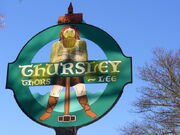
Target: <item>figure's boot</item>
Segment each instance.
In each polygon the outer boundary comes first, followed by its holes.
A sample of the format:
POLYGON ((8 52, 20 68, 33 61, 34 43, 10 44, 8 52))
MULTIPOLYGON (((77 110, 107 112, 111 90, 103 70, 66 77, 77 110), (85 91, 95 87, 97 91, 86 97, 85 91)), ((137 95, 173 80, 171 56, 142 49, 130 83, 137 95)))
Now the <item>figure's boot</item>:
POLYGON ((79 102, 85 111, 86 114, 92 118, 96 118, 96 114, 92 111, 88 103, 88 100, 86 95, 78 97, 77 97, 79 102))
POLYGON ((47 109, 46 107, 46 112, 42 115, 40 116, 39 120, 42 121, 46 120, 47 118, 51 117, 51 114, 58 101, 58 97, 54 97, 50 96, 48 100, 47 109))

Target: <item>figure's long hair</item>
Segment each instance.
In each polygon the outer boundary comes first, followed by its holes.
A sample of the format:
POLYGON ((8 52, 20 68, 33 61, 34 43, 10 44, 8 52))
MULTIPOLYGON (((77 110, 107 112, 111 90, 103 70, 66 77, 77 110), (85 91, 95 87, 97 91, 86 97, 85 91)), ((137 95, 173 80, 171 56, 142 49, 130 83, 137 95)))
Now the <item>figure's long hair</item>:
POLYGON ((60 32, 60 40, 63 40, 65 38, 63 34, 66 29, 71 28, 75 30, 75 39, 77 40, 81 39, 79 37, 79 33, 78 29, 74 26, 69 26, 71 25, 67 26, 64 26, 60 32))

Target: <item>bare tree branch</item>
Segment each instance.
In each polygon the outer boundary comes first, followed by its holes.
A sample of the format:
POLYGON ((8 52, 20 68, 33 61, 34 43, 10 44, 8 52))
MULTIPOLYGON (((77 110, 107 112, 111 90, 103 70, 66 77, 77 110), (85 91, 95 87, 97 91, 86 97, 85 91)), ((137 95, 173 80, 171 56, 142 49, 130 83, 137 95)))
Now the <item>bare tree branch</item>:
POLYGON ((151 64, 147 64, 140 68, 140 78, 147 83, 147 86, 140 88, 141 96, 135 101, 134 105, 137 113, 144 113, 144 121, 137 123, 138 122, 131 123, 126 127, 120 129, 122 134, 127 135, 125 134, 132 135, 167 135, 165 134, 172 135, 178 135, 180 130, 180 50, 175 51, 166 51, 162 49, 154 49, 153 53, 154 57, 151 64))
POLYGON ((0 29, 4 28, 5 24, 4 19, 5 21, 5 18, 3 14, 0 14, 0 29))

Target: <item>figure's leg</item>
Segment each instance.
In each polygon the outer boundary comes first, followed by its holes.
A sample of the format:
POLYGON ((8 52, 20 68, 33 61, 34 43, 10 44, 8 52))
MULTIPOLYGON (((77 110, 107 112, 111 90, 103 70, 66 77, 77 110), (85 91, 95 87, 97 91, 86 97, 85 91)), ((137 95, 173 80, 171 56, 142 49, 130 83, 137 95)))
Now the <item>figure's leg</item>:
POLYGON ((51 114, 58 101, 59 96, 61 91, 63 88, 63 86, 57 85, 53 85, 52 89, 50 93, 50 95, 48 100, 47 109, 46 107, 46 111, 42 116, 41 115, 39 119, 42 121, 46 120, 47 118, 51 117, 51 114))
POLYGON ((86 114, 92 118, 96 118, 96 114, 92 111, 89 105, 88 100, 86 93, 86 91, 85 84, 81 83, 77 84, 74 86, 75 92, 76 90, 76 95, 79 102, 85 111, 86 114))

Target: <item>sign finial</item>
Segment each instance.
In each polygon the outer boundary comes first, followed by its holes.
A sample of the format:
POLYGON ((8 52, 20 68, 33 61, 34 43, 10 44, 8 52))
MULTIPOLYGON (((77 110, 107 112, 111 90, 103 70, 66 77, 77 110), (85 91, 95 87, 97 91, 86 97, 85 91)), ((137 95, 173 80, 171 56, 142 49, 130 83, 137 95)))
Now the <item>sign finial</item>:
POLYGON ((83 14, 81 13, 74 13, 73 10, 73 6, 71 1, 70 4, 68 8, 68 13, 63 16, 60 16, 58 19, 58 24, 60 24, 61 26, 61 24, 76 23, 82 23, 83 21, 83 14))
POLYGON ((68 14, 72 14, 73 13, 73 9, 72 2, 70 2, 70 4, 68 8, 68 14))

